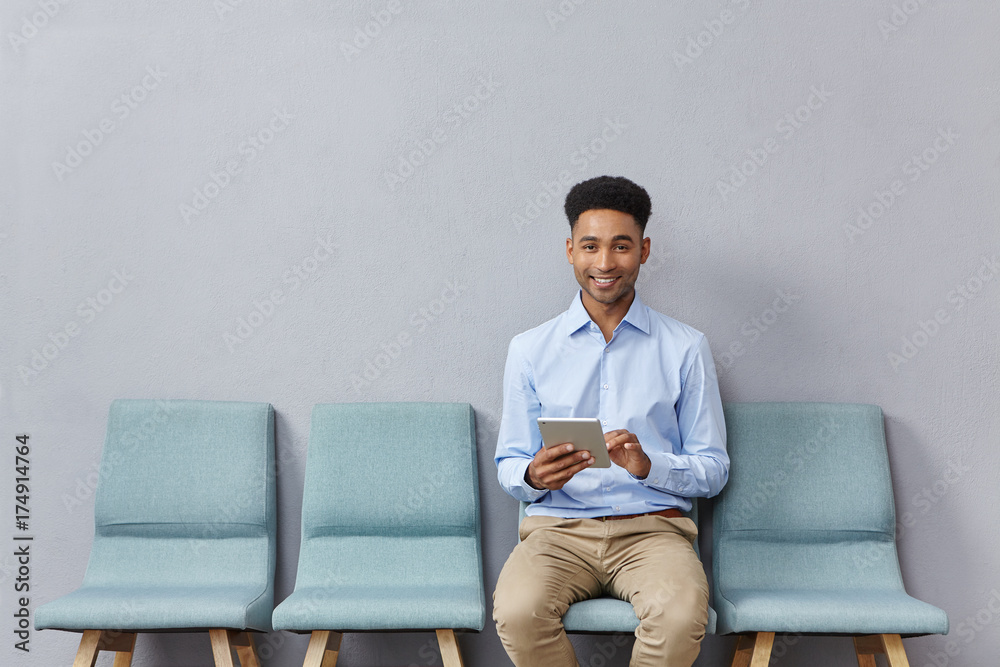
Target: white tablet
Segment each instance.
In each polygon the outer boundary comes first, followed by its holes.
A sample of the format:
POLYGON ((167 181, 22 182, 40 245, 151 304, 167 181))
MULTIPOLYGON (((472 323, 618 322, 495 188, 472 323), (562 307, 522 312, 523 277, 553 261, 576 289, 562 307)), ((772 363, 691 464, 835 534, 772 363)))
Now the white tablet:
POLYGON ((599 418, 538 418, 537 422, 546 448, 572 442, 576 450, 588 450, 595 460, 590 468, 611 468, 611 461, 608 454, 603 432, 599 418))

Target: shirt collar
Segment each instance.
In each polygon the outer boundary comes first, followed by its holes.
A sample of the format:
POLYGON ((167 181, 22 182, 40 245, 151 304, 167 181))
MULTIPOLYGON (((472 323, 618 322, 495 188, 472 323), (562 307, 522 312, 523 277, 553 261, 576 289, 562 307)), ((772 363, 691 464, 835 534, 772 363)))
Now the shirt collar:
MULTIPOLYGON (((592 321, 582 302, 582 289, 573 298, 565 317, 565 334, 570 336, 592 321)), ((646 308, 636 292, 633 302, 623 320, 644 333, 649 335, 649 316, 646 308)))

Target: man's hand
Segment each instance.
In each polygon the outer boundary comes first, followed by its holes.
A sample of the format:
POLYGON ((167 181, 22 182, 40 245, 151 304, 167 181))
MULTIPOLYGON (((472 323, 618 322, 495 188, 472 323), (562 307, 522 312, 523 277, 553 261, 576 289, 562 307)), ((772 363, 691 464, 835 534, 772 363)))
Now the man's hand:
POLYGON ((634 434, 624 429, 605 432, 605 439, 610 459, 615 464, 627 469, 631 474, 643 480, 649 473, 651 466, 651 462, 649 458, 643 451, 640 443, 634 434))
POLYGON ((564 443, 550 448, 542 447, 535 456, 527 469, 526 477, 530 485, 539 490, 544 489, 555 490, 560 489, 578 472, 588 467, 594 463, 594 459, 587 450, 577 452, 572 444, 564 443))

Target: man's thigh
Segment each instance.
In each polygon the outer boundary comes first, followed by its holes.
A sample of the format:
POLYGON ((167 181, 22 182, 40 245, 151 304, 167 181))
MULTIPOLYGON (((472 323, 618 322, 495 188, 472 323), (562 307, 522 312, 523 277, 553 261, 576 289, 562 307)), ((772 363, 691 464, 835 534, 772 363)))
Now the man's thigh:
POLYGON ((610 539, 605 561, 608 573, 608 592, 633 604, 640 619, 652 615, 663 615, 695 619, 703 626, 707 623, 708 585, 703 566, 693 548, 692 542, 697 536, 697 527, 688 519, 670 519, 656 516, 630 520, 631 525, 616 526, 616 539, 610 539))
POLYGON ((601 540, 599 531, 585 525, 585 520, 535 516, 525 518, 520 528, 521 543, 516 546, 501 571, 494 598, 499 604, 510 603, 516 598, 519 605, 550 615, 561 616, 572 602, 600 595, 601 579, 596 571, 601 540))

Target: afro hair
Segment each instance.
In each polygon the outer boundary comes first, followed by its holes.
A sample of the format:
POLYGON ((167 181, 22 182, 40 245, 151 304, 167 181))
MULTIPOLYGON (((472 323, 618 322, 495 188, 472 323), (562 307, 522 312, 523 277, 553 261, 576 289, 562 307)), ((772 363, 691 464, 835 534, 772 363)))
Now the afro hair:
POLYGON ((651 200, 646 190, 625 177, 600 176, 576 184, 567 194, 564 208, 572 231, 580 215, 586 211, 596 209, 610 209, 631 215, 644 233, 645 227, 651 213, 651 200))

